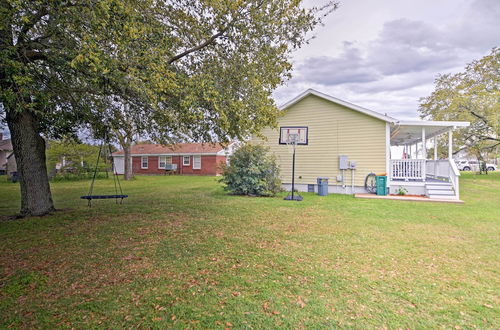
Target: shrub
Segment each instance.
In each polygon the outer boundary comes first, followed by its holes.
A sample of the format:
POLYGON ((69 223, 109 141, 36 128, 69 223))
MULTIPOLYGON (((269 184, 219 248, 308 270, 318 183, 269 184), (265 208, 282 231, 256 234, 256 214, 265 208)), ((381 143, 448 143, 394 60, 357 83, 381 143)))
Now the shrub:
POLYGON ((407 194, 408 193, 407 189, 403 188, 405 187, 400 186, 396 192, 397 195, 403 196, 407 194))
POLYGON ((223 165, 223 170, 221 182, 225 184, 225 190, 237 195, 264 196, 272 196, 281 190, 281 182, 279 178, 279 169, 274 156, 268 154, 269 149, 265 147, 257 145, 246 144, 235 151, 230 160, 230 165, 223 165))

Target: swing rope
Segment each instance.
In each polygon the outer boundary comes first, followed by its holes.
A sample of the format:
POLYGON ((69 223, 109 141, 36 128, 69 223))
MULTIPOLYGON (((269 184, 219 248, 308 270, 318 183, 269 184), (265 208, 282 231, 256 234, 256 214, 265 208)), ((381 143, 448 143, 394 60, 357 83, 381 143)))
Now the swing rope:
POLYGON ((109 154, 110 156, 112 154, 111 145, 107 139, 106 134, 100 145, 99 150, 98 156, 94 170, 93 176, 88 195, 82 196, 79 198, 88 200, 88 207, 92 207, 92 199, 110 199, 114 198, 117 205, 120 198, 120 204, 122 204, 124 198, 128 198, 128 195, 124 195, 122 189, 121 184, 119 180, 118 173, 116 173, 115 168, 112 162, 111 167, 112 172, 115 191, 115 195, 94 195, 92 194, 100 160, 104 143, 107 142, 108 146, 109 154), (118 188, 120 192, 118 194, 118 188))

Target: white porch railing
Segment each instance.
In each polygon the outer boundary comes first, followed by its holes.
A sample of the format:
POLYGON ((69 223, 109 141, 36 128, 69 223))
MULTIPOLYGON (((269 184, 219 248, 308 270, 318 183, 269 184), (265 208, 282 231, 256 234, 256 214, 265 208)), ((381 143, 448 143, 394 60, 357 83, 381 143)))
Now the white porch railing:
POLYGON ((426 176, 426 160, 420 159, 391 159, 390 162, 390 179, 394 179, 398 180, 402 179, 407 180, 424 180, 426 176))
POLYGON ((450 170, 451 172, 450 164, 449 160, 426 160, 426 175, 429 177, 437 179, 445 179, 449 180, 450 176, 450 170))

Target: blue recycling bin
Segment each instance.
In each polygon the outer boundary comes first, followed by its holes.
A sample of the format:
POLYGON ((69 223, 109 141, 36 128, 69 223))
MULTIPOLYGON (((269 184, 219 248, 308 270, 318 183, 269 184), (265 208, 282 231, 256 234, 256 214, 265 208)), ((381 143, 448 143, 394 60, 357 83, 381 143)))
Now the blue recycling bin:
POLYGON ((328 182, 329 178, 323 177, 318 177, 317 179, 318 191, 318 195, 321 196, 327 196, 328 194, 328 182))

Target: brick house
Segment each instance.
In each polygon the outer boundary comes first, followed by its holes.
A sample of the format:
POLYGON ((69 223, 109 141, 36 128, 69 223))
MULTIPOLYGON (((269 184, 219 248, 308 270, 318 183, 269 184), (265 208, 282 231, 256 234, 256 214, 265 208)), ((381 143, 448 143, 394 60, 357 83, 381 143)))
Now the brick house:
MULTIPOLYGON (((176 164, 177 168, 174 174, 185 175, 217 175, 221 174, 220 163, 226 163, 228 157, 231 155, 236 144, 232 143, 225 147, 221 144, 183 143, 170 146, 166 146, 158 144, 139 144, 131 147, 132 163, 132 170, 133 174, 156 175, 161 174, 165 174, 168 164, 176 164)), ((124 174, 124 152, 121 150, 112 154, 114 164, 117 174, 124 174)))
MULTIPOLYGON (((4 133, 0 132, 0 174, 8 174, 7 171, 7 167, 8 157, 12 155, 13 155, 13 149, 11 139, 3 139, 3 134, 4 133)), ((15 162, 15 158, 13 157, 12 161, 15 162)))

